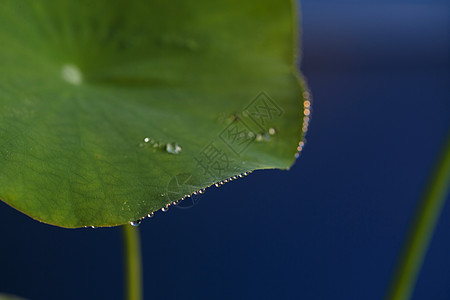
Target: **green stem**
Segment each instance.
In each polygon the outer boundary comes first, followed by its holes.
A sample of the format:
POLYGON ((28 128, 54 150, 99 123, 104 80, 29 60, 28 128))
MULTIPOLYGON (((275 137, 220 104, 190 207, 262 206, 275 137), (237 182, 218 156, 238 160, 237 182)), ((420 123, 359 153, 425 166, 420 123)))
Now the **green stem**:
POLYGON ((407 300, 411 299, 416 281, 425 256, 442 209, 449 191, 450 179, 450 134, 449 134, 440 157, 438 159, 424 195, 418 207, 407 239, 400 257, 398 266, 386 298, 390 300, 407 300))
POLYGON ((139 228, 128 225, 122 226, 124 257, 125 281, 125 300, 142 300, 142 274, 140 241, 139 228))

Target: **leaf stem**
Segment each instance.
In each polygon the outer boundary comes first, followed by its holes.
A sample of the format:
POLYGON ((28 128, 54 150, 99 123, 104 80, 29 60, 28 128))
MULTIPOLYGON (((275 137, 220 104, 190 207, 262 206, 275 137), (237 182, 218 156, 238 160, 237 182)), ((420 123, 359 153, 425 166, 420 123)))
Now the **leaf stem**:
POLYGON ((124 225, 122 228, 124 256, 125 282, 125 300, 142 300, 142 276, 141 253, 140 239, 139 228, 128 225, 124 225))
POLYGON ((407 239, 405 242, 391 285, 386 298, 388 300, 406 300, 411 299, 417 279, 435 228, 449 192, 450 178, 450 134, 448 134, 446 143, 443 148, 443 151, 437 161, 422 199, 419 204, 407 239))

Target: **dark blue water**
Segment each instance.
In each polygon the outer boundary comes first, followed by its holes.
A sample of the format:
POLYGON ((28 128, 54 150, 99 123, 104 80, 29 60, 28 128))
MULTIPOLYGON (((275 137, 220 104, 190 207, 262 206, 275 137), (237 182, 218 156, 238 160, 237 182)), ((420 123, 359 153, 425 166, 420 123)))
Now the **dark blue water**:
MULTIPOLYGON (((449 25, 449 3, 444 1, 332 1, 304 0, 303 5, 303 68, 314 96, 312 121, 305 150, 291 171, 260 171, 217 189, 210 189, 191 210, 172 209, 142 223, 146 299, 356 299, 375 300, 382 299, 415 206, 450 124, 449 25)), ((66 230, 38 223, 0 203, 0 291, 14 293, 34 300, 79 299, 122 299, 122 264, 119 229, 66 230)), ((450 204, 446 204, 415 291, 414 300, 450 300, 450 204)))

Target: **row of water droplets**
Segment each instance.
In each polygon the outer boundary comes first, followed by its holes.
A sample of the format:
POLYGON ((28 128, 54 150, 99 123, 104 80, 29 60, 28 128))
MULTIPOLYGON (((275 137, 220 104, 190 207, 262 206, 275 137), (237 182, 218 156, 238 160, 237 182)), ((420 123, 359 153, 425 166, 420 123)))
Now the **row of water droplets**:
MULTIPOLYGON (((306 141, 305 136, 308 130, 311 112, 311 96, 309 91, 304 91, 303 96, 304 100, 303 105, 304 105, 302 130, 303 134, 302 139, 299 143, 295 157, 298 158, 303 149, 306 141)), ((181 146, 176 143, 165 143, 151 139, 147 137, 143 139, 143 143, 140 143, 140 147, 149 146, 154 149, 164 149, 167 153, 174 154, 179 154, 182 150, 181 146)), ((273 128, 269 128, 269 130, 261 133, 257 133, 255 139, 256 142, 267 142, 271 140, 271 136, 273 136, 278 132, 273 128)), ((170 205, 176 205, 181 201, 194 195, 203 194, 207 189, 203 188, 183 197, 177 201, 167 204, 163 208, 159 209, 163 212, 168 212, 170 205)), ((211 186, 219 187, 229 182, 246 176, 252 173, 252 170, 223 180, 215 183, 211 186)), ((129 224, 133 226, 139 226, 145 217, 134 221, 130 221, 129 224)), ((147 215, 148 218, 152 218, 156 212, 152 212, 147 215)), ((95 226, 91 226, 92 228, 96 228, 95 226)), ((165 194, 161 194, 162 197, 165 194)), ((248 134, 253 134, 252 132, 248 134)))
POLYGON ((182 147, 178 144, 174 142, 169 143, 165 143, 158 141, 152 139, 148 137, 147 137, 143 139, 143 143, 138 144, 141 147, 150 147, 156 151, 162 149, 166 151, 167 153, 172 154, 178 154, 182 152, 182 147))
MULTIPOLYGON (((142 147, 148 146, 154 149, 165 149, 166 152, 172 154, 179 154, 182 150, 181 146, 176 143, 163 143, 159 141, 154 140, 148 137, 146 137, 140 145, 142 147)), ((277 131, 273 128, 269 128, 267 131, 258 133, 256 134, 255 139, 256 142, 269 142, 272 136, 276 135, 277 131)), ((170 205, 177 205, 181 201, 185 200, 185 199, 199 194, 203 194, 206 190, 206 188, 198 190, 189 195, 186 195, 177 201, 167 204, 159 210, 166 213, 169 209, 170 205)), ((227 183, 240 178, 247 176, 254 171, 249 171, 225 179, 217 182, 211 185, 212 186, 219 187, 227 183)), ((145 217, 134 221, 130 221, 129 224, 133 226, 139 226, 142 222, 145 217)), ((148 218, 152 218, 156 212, 152 212, 147 215, 148 218)), ((248 136, 251 137, 255 136, 253 132, 248 132, 254 136, 248 136)))
MULTIPOLYGON (((294 157, 298 158, 299 157, 303 149, 306 142, 306 141, 305 137, 308 130, 309 126, 311 111, 311 96, 310 92, 306 90, 306 91, 303 92, 303 100, 304 98, 303 104, 304 108, 303 112, 304 118, 303 116, 302 133, 302 139, 299 143, 298 147, 297 148, 297 152, 294 157)), ((307 86, 304 83, 303 86, 307 86)))
MULTIPOLYGON (((187 198, 197 195, 205 193, 206 189, 207 188, 203 188, 196 191, 189 195, 186 195, 177 201, 175 201, 171 203, 166 204, 165 206, 160 209, 163 213, 168 211, 170 206, 172 205, 176 205, 181 201, 182 201, 187 198)), ((237 179, 240 178, 247 176, 253 172, 254 171, 248 171, 250 172, 245 172, 241 174, 224 179, 211 185, 212 186, 219 187, 227 183, 237 179)), ((146 218, 144 217, 135 221, 131 221, 128 223, 132 226, 139 226, 142 222, 142 220, 146 218)), ((156 212, 152 212, 147 215, 147 218, 152 218, 156 212)))
POLYGON ((271 141, 271 137, 277 134, 276 130, 274 128, 270 128, 269 130, 261 132, 255 134, 253 131, 249 131, 248 133, 242 132, 236 136, 240 139, 244 139, 248 138, 253 140, 257 142, 267 142, 271 141))

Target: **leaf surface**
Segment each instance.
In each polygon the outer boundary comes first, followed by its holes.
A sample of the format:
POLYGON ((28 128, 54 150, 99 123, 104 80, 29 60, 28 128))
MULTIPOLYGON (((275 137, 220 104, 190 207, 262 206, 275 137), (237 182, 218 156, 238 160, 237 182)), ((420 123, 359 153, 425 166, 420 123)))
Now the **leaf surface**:
POLYGON ((64 227, 99 226, 115 226, 139 219, 210 185, 256 169, 289 168, 294 162, 304 123, 305 92, 295 65, 297 26, 291 1, 268 0, 260 1, 198 1, 78 0, 56 1, 34 0, 3 0, 0 16, 0 199, 19 210, 40 221, 64 227))

